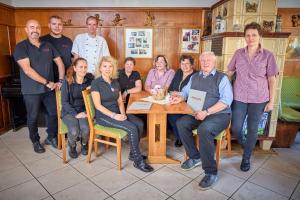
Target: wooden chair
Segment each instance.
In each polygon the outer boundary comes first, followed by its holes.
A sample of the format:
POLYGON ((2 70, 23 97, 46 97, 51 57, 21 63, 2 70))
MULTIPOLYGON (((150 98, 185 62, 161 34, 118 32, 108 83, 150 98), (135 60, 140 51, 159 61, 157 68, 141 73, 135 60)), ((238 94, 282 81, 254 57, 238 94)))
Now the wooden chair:
POLYGON ((58 142, 58 148, 59 150, 62 149, 63 155, 63 162, 66 163, 67 163, 66 156, 66 149, 65 138, 65 134, 69 133, 68 132, 68 129, 61 118, 61 106, 62 108, 61 99, 61 90, 57 89, 56 89, 55 93, 56 97, 56 106, 57 110, 58 128, 58 136, 57 134, 58 142))
MULTIPOLYGON (((224 130, 218 135, 214 138, 216 141, 216 151, 215 149, 216 155, 216 160, 217 168, 219 167, 219 163, 221 154, 221 147, 226 137, 227 143, 227 151, 229 156, 231 153, 231 137, 230 133, 229 128, 227 128, 224 130)), ((193 132, 194 139, 196 144, 197 148, 199 148, 199 141, 197 131, 197 129, 194 129, 193 132)), ((187 155, 185 152, 184 160, 187 160, 187 155)))
POLYGON ((108 145, 115 146, 117 149, 117 155, 118 169, 121 170, 121 147, 122 149, 121 142, 122 138, 126 136, 127 132, 123 130, 115 128, 107 127, 96 124, 94 120, 95 113, 95 109, 92 100, 90 92, 90 90, 85 90, 82 92, 88 120, 90 130, 89 143, 88 151, 87 162, 90 162, 93 142, 94 144, 94 148, 96 156, 98 155, 98 142, 101 143, 108 145), (99 136, 103 136, 107 139, 104 140, 96 137, 97 135, 99 136), (111 139, 115 140, 113 141, 109 140, 111 139))

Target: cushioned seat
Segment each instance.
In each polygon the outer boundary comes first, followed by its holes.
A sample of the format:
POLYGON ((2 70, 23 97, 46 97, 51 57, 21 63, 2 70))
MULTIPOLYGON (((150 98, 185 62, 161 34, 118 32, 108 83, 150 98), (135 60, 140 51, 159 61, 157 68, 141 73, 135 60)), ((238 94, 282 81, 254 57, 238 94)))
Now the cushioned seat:
MULTIPOLYGON (((216 138, 213 139, 217 140, 221 140, 225 134, 226 133, 224 129, 221 133, 214 137, 216 138)), ((197 129, 194 129, 193 131, 193 135, 196 136, 197 134, 197 129)))
POLYGON ((289 122, 300 122, 300 112, 290 107, 286 106, 282 106, 281 111, 281 113, 279 117, 281 120, 289 122))
POLYGON ((300 77, 298 77, 284 76, 282 81, 281 96, 281 102, 282 106, 288 106, 294 108, 300 108, 300 96, 298 96, 300 93, 300 77))
POLYGON ((127 135, 127 132, 123 130, 115 128, 107 127, 97 124, 95 125, 94 126, 95 130, 100 131, 105 131, 110 132, 114 134, 119 138, 121 139, 127 135))
POLYGON ((296 77, 284 76, 283 78, 281 92, 281 99, 278 118, 283 121, 290 122, 300 122, 300 113, 296 109, 300 108, 300 96, 297 95, 300 95, 300 77, 296 77))

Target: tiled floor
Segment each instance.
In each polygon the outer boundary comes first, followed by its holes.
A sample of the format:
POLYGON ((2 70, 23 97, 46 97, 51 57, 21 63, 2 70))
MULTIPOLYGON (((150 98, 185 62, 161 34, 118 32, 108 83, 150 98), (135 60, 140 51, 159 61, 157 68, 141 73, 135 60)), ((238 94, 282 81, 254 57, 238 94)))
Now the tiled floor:
MULTIPOLYGON (((20 199, 24 200, 55 199, 67 200, 86 199, 90 200, 97 199, 141 199, 145 200, 166 199, 237 199, 260 199, 264 200, 287 199, 300 199, 300 137, 299 133, 295 144, 290 149, 274 149, 276 153, 255 153, 252 162, 252 169, 246 173, 239 171, 241 156, 235 153, 231 158, 223 157, 221 163, 219 173, 219 180, 212 190, 202 191, 198 189, 198 183, 204 175, 200 167, 187 172, 180 169, 180 165, 154 165, 155 171, 149 174, 135 169, 127 158, 129 146, 124 142, 122 156, 124 169, 118 172, 116 164, 116 151, 112 147, 108 152, 102 153, 100 157, 92 157, 92 162, 88 164, 85 157, 80 155, 78 159, 69 160, 68 164, 63 164, 60 151, 47 146, 45 154, 37 154, 33 152, 32 146, 28 138, 27 127, 15 132, 8 132, 0 137, 0 200, 20 199)), ((168 141, 168 154, 178 159, 183 160, 184 148, 173 148, 173 141, 168 141)), ((41 129, 41 142, 46 137, 45 129, 41 129)), ((146 140, 142 144, 142 149, 146 152, 146 140)))

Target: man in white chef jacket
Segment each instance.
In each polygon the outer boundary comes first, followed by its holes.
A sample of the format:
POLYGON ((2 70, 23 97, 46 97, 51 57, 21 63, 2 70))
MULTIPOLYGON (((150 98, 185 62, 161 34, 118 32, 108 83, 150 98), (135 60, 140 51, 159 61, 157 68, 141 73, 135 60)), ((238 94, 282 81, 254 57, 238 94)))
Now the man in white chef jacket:
POLYGON ((93 16, 89 16, 86 20, 87 28, 88 32, 86 33, 80 34, 75 37, 72 48, 72 54, 74 55, 74 59, 79 58, 77 57, 82 57, 86 59, 88 63, 88 72, 93 73, 94 75, 95 69, 96 69, 99 62, 103 56, 110 56, 110 54, 106 40, 102 37, 98 35, 97 34, 98 22, 97 18, 93 16))

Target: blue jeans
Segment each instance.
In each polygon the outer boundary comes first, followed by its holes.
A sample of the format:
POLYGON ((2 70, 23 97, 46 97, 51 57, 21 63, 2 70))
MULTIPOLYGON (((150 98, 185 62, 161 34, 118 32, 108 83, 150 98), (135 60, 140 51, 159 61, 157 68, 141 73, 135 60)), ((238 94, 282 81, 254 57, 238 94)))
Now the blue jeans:
POLYGON ((168 121, 171 126, 173 133, 175 134, 176 140, 181 140, 180 137, 176 124, 176 121, 183 116, 185 115, 179 114, 171 114, 167 116, 168 121))
POLYGON ((253 150, 256 144, 257 140, 258 125, 264 111, 265 106, 268 102, 260 103, 245 103, 234 100, 232 106, 232 113, 231 132, 237 139, 240 145, 244 147, 243 159, 250 159, 253 150), (244 121, 246 117, 246 115, 248 115, 247 122, 247 133, 246 140, 243 139, 243 135, 242 130, 244 121))
POLYGON ((34 143, 40 139, 38 132, 38 125, 37 127, 38 116, 41 105, 43 105, 45 109, 47 116, 47 128, 46 132, 48 133, 48 139, 51 139, 57 136, 58 127, 57 122, 58 124, 57 118, 56 103, 54 91, 50 91, 52 92, 48 92, 40 94, 27 94, 23 95, 23 97, 27 113, 27 124, 31 141, 34 143))

